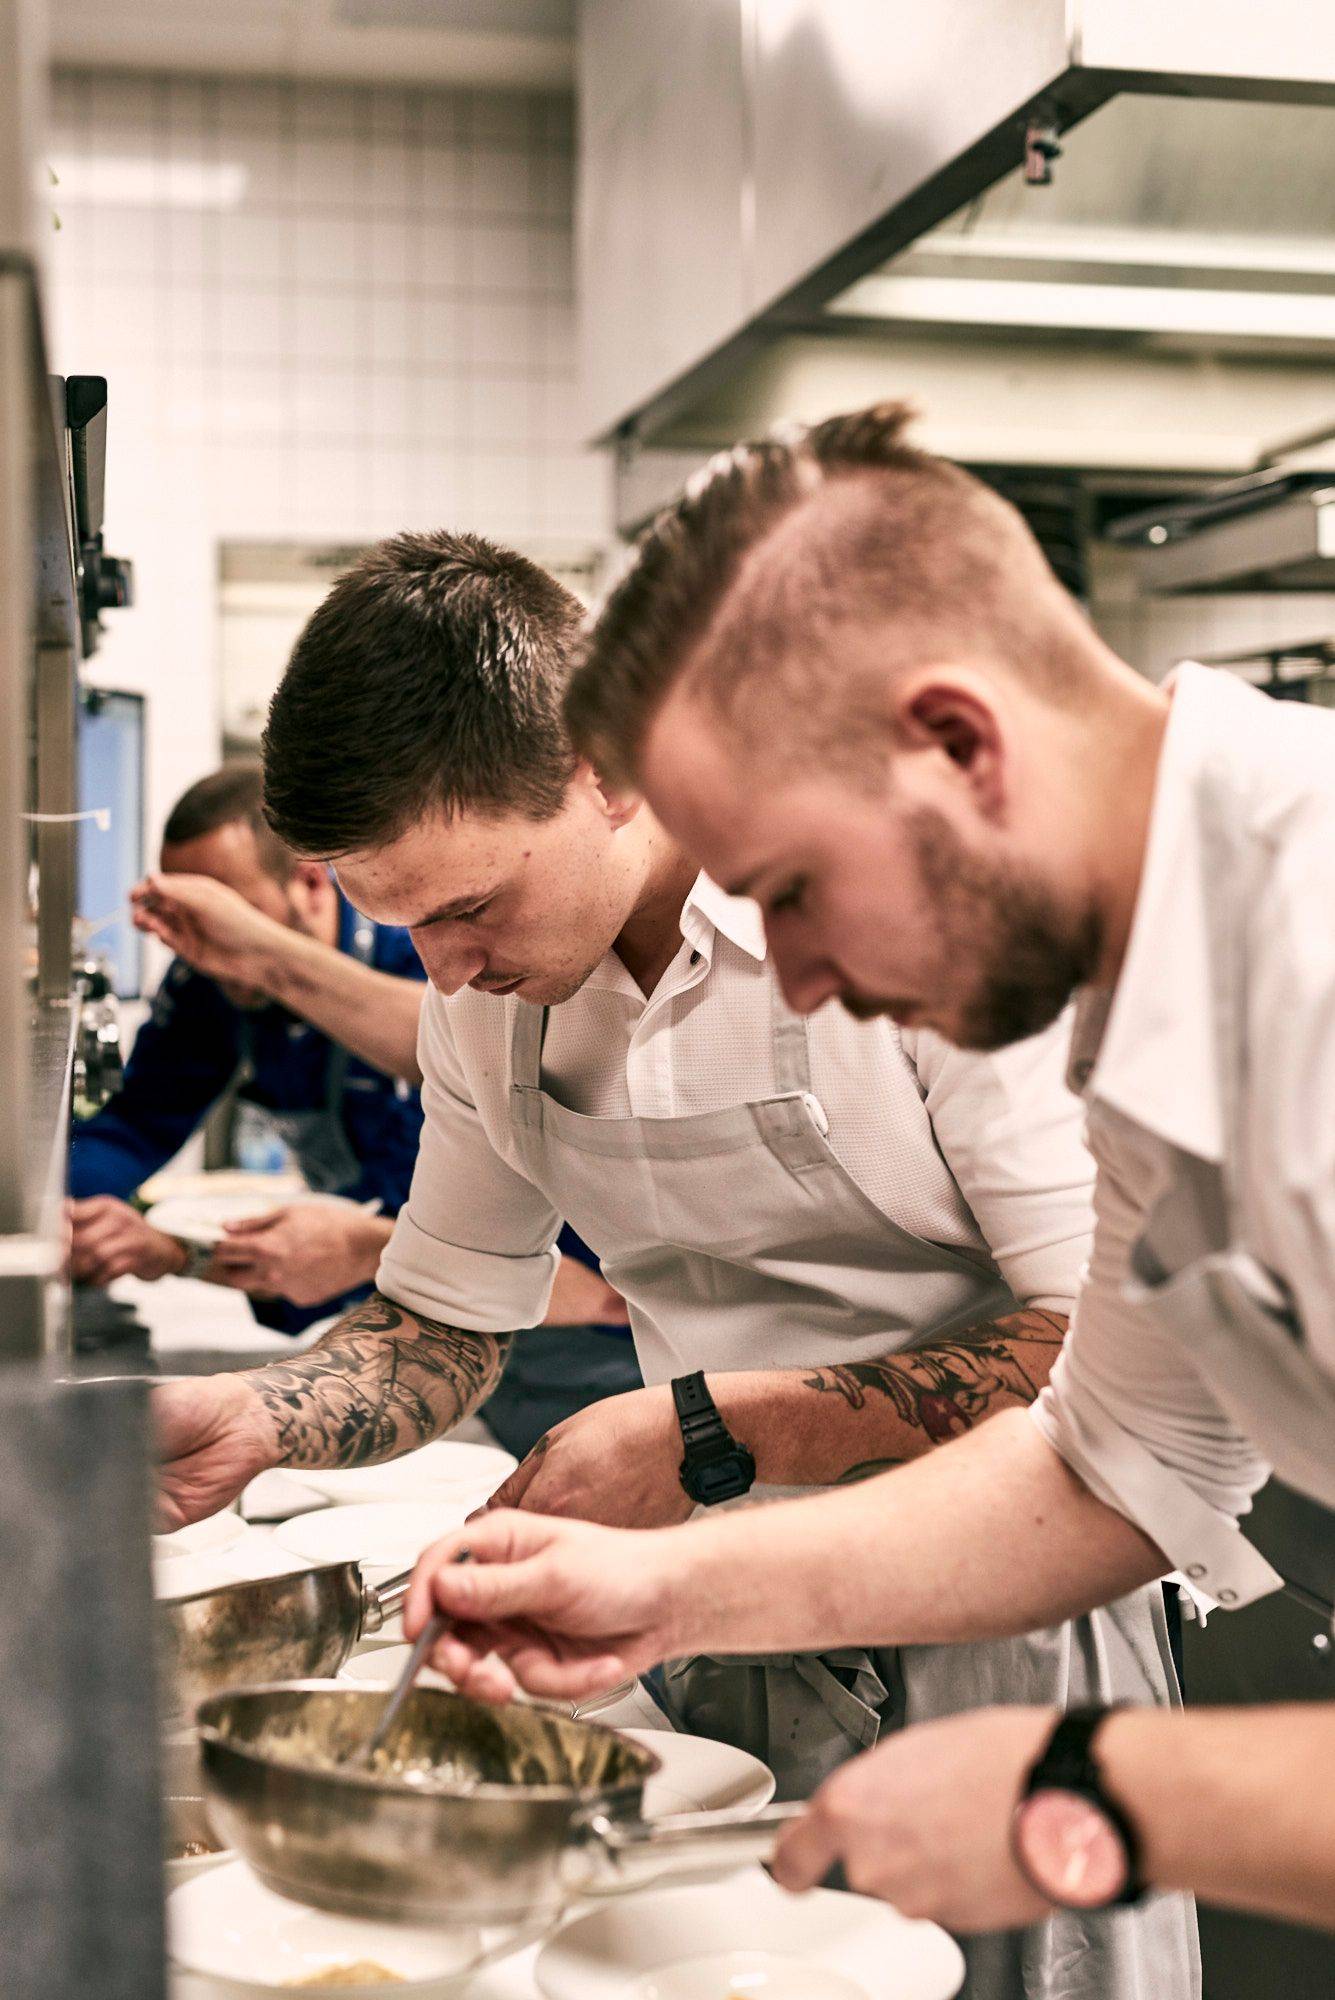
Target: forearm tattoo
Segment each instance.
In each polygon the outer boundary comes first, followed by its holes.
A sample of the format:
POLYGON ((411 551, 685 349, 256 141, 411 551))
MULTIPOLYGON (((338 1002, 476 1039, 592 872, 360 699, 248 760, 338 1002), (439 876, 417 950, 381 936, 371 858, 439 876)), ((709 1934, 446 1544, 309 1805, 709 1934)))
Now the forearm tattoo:
MULTIPOLYGON (((972 1428, 1003 1406, 1033 1403, 1049 1372, 1066 1332, 1066 1316, 1039 1308, 1029 1308, 967 1330, 951 1338, 878 1360, 826 1366, 803 1378, 808 1388, 840 1397, 852 1411, 865 1411, 885 1400, 905 1427, 921 1433, 926 1445, 940 1444, 972 1428)), ((840 1483, 852 1483, 902 1461, 876 1458, 858 1461, 840 1474, 840 1483)))
POLYGON ((489 1394, 500 1374, 508 1337, 470 1332, 405 1310, 378 1292, 348 1314, 311 1350, 291 1362, 275 1362, 255 1371, 248 1379, 276 1424, 281 1463, 292 1466, 351 1467, 386 1461, 428 1442, 456 1425, 489 1394))

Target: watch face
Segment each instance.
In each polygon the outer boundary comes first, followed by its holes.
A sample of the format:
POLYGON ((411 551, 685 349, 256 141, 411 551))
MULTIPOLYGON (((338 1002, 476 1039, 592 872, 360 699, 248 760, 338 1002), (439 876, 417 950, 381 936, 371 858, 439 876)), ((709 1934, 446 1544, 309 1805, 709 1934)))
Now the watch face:
POLYGON ((1120 1833, 1099 1807, 1078 1793, 1046 1787, 1021 1802, 1015 1814, 1014 1834, 1017 1857, 1033 1884, 1055 1905, 1077 1909, 1099 1909, 1117 1901, 1128 1881, 1128 1856, 1120 1833))

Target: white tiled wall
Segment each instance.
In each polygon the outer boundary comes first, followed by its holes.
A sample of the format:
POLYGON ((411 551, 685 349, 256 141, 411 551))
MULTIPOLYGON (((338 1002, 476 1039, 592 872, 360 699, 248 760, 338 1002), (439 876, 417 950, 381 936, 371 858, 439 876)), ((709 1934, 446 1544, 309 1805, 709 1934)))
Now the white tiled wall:
POLYGON ((605 540, 609 517, 605 463, 575 436, 570 99, 558 97, 99 75, 57 77, 50 154, 58 179, 49 304, 54 367, 109 376, 108 545, 136 561, 138 608, 114 618, 94 676, 150 694, 149 825, 153 835, 178 791, 217 759, 217 545, 230 538, 360 541, 408 526, 466 526, 532 547, 605 540))

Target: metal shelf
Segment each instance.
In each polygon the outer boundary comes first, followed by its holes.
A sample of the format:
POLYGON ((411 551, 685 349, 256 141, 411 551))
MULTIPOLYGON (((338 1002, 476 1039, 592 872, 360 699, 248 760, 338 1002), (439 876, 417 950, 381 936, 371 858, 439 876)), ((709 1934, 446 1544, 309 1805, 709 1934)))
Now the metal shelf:
POLYGON ((59 1275, 74 1010, 71 999, 70 944, 74 897, 74 828, 58 819, 74 809, 74 699, 83 640, 62 384, 54 384, 47 367, 36 269, 24 254, 0 252, 0 815, 0 1061, 7 1084, 0 1096, 0 1358, 11 1361, 59 1353, 67 1346, 67 1299, 59 1275), (36 994, 32 990, 33 924, 28 895, 34 862, 38 884, 36 994), (57 815, 31 829, 25 814, 57 815))

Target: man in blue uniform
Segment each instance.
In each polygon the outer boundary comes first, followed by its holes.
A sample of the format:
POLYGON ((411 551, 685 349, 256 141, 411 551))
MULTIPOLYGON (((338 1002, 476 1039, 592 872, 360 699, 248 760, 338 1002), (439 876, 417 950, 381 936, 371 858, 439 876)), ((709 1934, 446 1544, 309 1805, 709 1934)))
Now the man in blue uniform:
MULTIPOLYGON (((197 783, 177 802, 164 831, 160 869, 134 892, 135 920, 175 954, 129 1062, 122 1092, 74 1135, 71 1166, 75 1277, 100 1285, 127 1273, 148 1279, 186 1272, 246 1291, 263 1323, 292 1333, 342 1307, 369 1287, 411 1181, 421 1123, 416 1043, 424 971, 406 930, 370 924, 351 908, 323 865, 297 859, 275 838, 262 817, 260 767, 233 763, 197 783), (331 1204, 281 1208, 232 1229, 210 1257, 149 1226, 125 1198, 175 1154, 242 1068, 244 1098, 274 1123, 313 1187, 381 1205, 376 1215, 331 1204)), ((506 1448, 523 1458, 542 1434, 587 1404, 641 1385, 621 1297, 603 1280, 592 1252, 567 1228, 559 1239, 565 1256, 544 1325, 516 1337, 507 1370, 485 1411, 486 1424, 506 1448)))
POLYGON ((392 1220, 408 1194, 422 1120, 416 1077, 392 1073, 395 1043, 411 1046, 424 973, 407 932, 361 919, 325 870, 296 859, 272 835, 261 817, 259 766, 228 764, 191 787, 174 808, 163 834, 161 875, 207 877, 284 930, 345 961, 347 1035, 338 1040, 245 978, 197 971, 178 956, 169 969, 127 1065, 123 1089, 73 1136, 70 1171, 76 1276, 102 1285, 127 1272, 149 1279, 188 1271, 253 1291, 258 1319, 293 1333, 369 1285, 392 1220), (127 1204, 142 1181, 173 1157, 237 1076, 243 1099, 274 1125, 313 1188, 379 1207, 375 1214, 331 1206, 302 1210, 299 1230, 281 1212, 227 1245, 202 1269, 186 1246, 154 1229, 127 1204))

